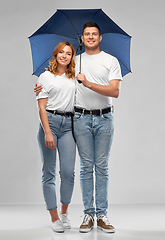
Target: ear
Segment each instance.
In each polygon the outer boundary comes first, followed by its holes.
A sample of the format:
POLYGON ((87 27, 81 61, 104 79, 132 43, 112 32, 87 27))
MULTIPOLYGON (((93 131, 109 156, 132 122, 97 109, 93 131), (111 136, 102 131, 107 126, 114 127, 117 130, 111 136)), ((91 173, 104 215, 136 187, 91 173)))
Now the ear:
POLYGON ((81 37, 82 43, 83 41, 83 34, 81 37))
POLYGON ((102 35, 100 35, 100 41, 99 42, 103 41, 102 40, 102 35))

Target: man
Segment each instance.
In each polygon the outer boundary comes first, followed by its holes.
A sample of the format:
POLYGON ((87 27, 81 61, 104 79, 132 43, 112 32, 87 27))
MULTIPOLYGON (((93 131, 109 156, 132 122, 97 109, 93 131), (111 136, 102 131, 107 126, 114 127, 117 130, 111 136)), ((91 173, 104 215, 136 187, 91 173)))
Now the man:
POLYGON ((81 85, 77 82, 77 86, 74 121, 74 132, 80 158, 80 181, 82 193, 82 197, 84 206, 84 218, 79 230, 81 232, 88 232, 94 227, 94 217, 96 214, 97 220, 97 227, 106 232, 115 232, 115 228, 110 223, 106 215, 108 206, 108 164, 114 129, 113 114, 112 97, 117 98, 119 95, 119 90, 120 82, 122 79, 120 66, 116 58, 100 50, 99 44, 102 39, 99 26, 95 23, 89 22, 84 25, 82 39, 85 47, 85 51, 81 56, 81 70, 82 74, 79 74, 79 65, 80 63, 79 56, 76 57, 76 80, 81 81, 81 85), (96 209, 94 206, 94 184, 95 186, 95 201, 96 209), (95 185, 94 182, 94 170, 95 172, 95 185))
MULTIPOLYGON (((113 118, 113 108, 111 100, 112 97, 118 98, 119 94, 119 86, 122 78, 121 73, 120 66, 117 59, 110 55, 100 50, 99 45, 102 39, 99 27, 97 24, 90 22, 84 25, 82 38, 85 48, 85 53, 82 54, 81 58, 82 74, 78 74, 76 77, 77 81, 81 81, 83 84, 77 84, 77 86, 74 121, 74 132, 80 158, 80 179, 84 209, 84 214, 85 214, 83 222, 79 228, 80 232, 88 232, 93 228, 94 222, 94 215, 96 215, 98 228, 106 232, 113 232, 115 231, 114 227, 110 224, 106 215, 108 206, 108 164, 114 129, 113 118), (95 201, 96 209, 94 206, 94 179, 93 174, 95 170, 95 201)), ((77 56, 76 63, 76 74, 78 73, 79 67, 79 59, 77 56)))

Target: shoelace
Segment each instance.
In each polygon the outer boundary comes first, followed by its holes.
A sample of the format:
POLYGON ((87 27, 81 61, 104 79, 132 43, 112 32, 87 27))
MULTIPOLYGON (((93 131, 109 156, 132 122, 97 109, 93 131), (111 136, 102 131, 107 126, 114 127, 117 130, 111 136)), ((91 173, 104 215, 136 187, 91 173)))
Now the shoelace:
POLYGON ((84 220, 82 225, 88 225, 90 220, 92 220, 92 217, 90 215, 86 214, 84 217, 84 220))
POLYGON ((102 216, 99 217, 98 220, 100 219, 107 225, 111 225, 109 221, 107 216, 102 215, 102 216))
POLYGON ((62 214, 62 221, 63 223, 67 223, 71 221, 68 219, 68 215, 66 214, 62 214))

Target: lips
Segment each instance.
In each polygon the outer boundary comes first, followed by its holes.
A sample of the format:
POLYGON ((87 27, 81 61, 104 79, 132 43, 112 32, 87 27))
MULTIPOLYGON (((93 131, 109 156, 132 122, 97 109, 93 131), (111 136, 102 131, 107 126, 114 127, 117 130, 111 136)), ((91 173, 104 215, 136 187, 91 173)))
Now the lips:
POLYGON ((67 60, 65 59, 60 59, 61 62, 67 62, 67 60))

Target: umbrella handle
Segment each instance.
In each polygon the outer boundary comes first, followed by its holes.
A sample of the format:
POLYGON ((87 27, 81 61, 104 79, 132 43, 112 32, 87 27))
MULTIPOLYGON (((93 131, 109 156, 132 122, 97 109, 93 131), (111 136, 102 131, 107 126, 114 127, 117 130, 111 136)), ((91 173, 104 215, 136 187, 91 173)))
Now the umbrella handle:
MULTIPOLYGON (((82 41, 80 37, 80 43, 79 41, 80 45, 80 63, 79 74, 81 74, 81 57, 82 45, 82 41)), ((78 83, 81 84, 83 82, 79 80, 78 79, 78 83)))

